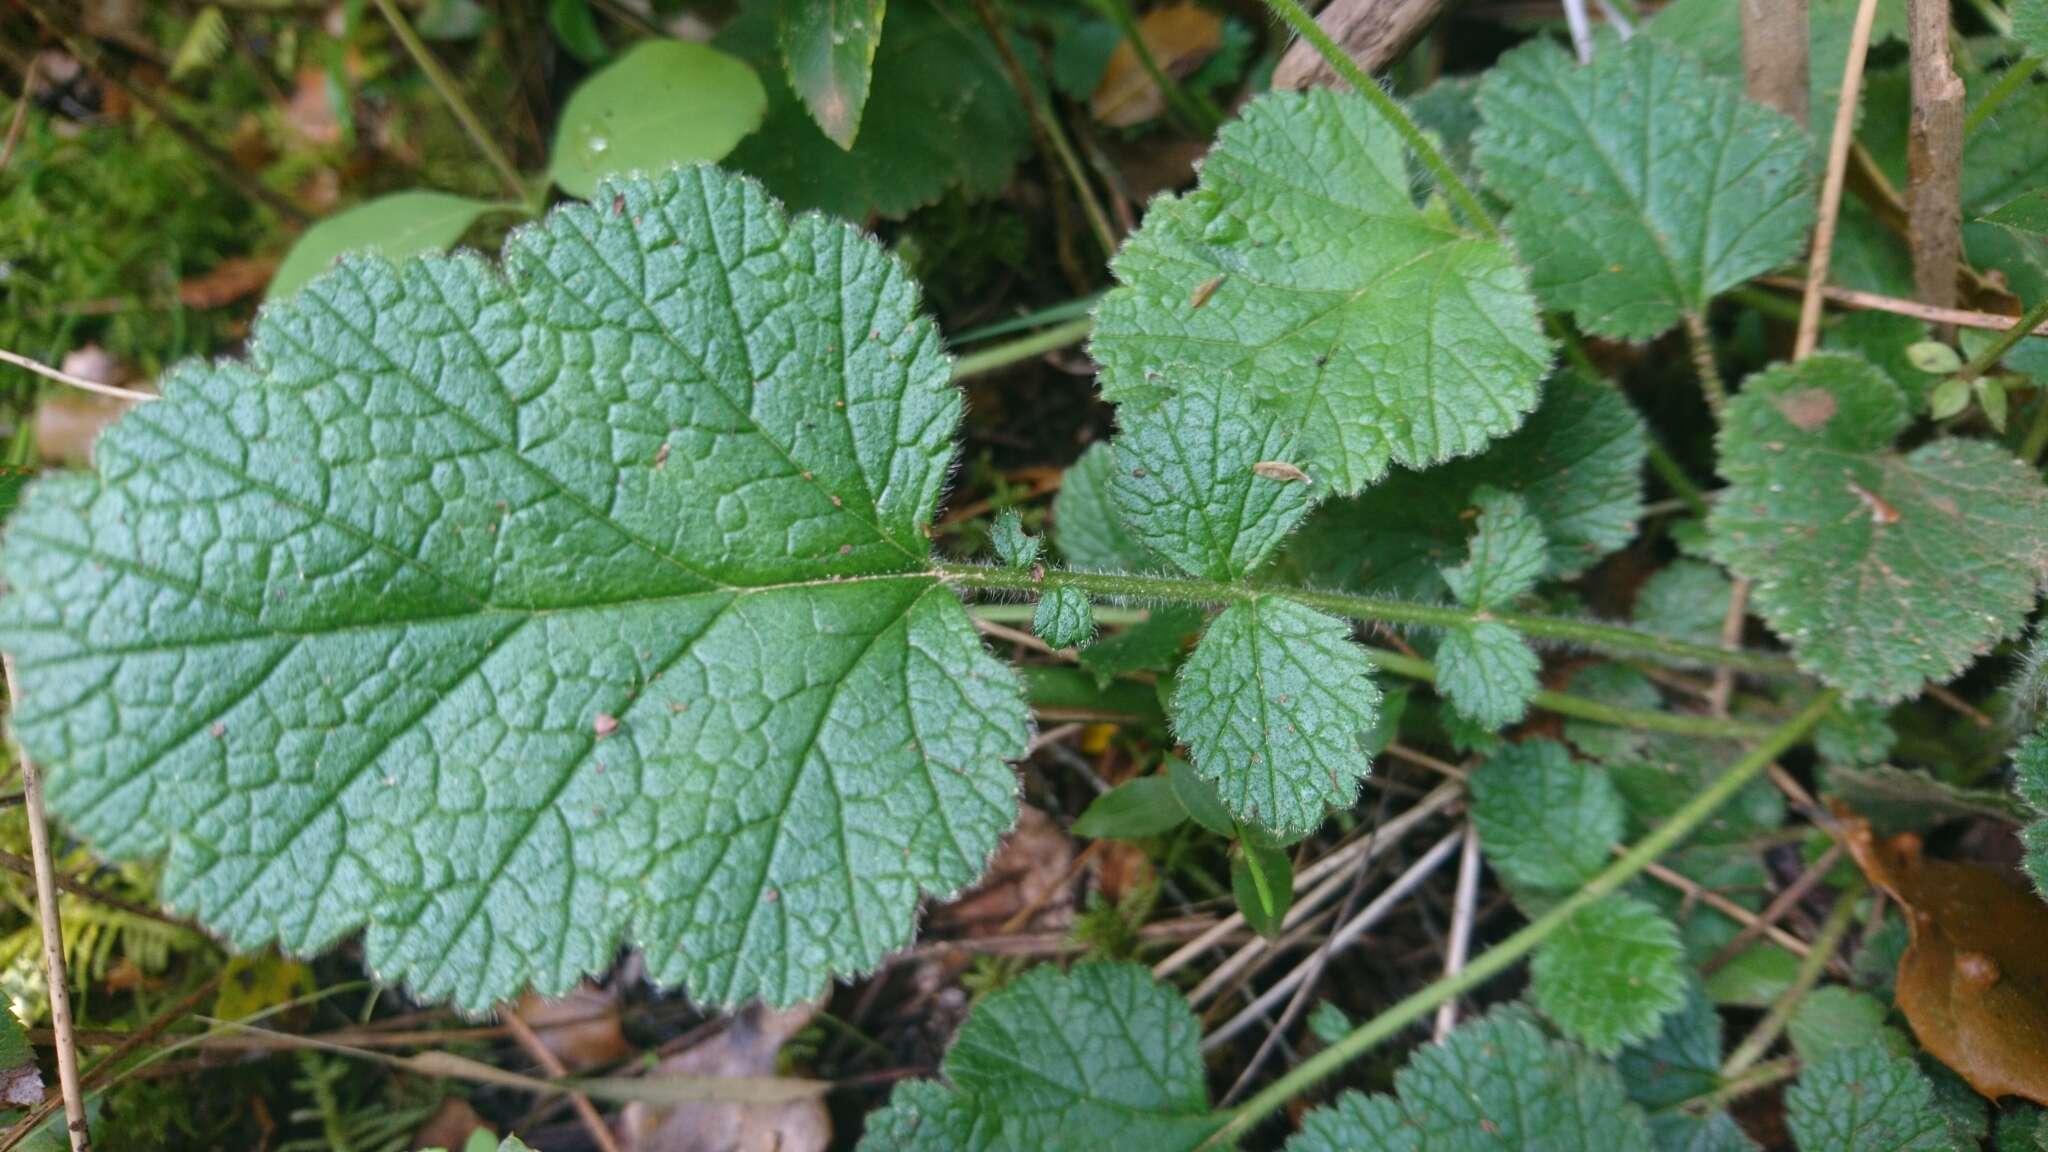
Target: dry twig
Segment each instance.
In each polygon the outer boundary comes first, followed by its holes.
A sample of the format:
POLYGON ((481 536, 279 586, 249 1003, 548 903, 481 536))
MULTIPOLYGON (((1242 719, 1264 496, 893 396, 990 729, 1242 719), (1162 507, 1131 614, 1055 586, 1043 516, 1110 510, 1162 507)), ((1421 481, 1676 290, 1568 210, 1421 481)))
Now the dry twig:
POLYGON ((1855 114, 1860 101, 1863 73, 1876 12, 1877 0, 1859 0, 1844 72, 1812 246, 1793 355, 1795 362, 1810 354, 1817 345, 1821 313, 1821 289, 1826 283, 1853 131, 1855 114))

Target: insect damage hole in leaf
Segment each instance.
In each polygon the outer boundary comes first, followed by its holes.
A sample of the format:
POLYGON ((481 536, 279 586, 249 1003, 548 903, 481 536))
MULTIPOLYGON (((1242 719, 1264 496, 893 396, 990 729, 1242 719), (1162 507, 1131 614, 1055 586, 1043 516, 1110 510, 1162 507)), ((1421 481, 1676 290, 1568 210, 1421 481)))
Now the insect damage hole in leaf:
POLYGON ((708 1002, 802 1000, 907 941, 919 898, 972 882, 1017 814, 1011 759, 1024 751, 1027 714, 1012 672, 986 654, 958 601, 929 571, 927 538, 962 404, 914 283, 872 240, 820 217, 791 219, 751 180, 694 168, 603 186, 593 206, 567 206, 507 242, 502 275, 474 256, 349 260, 260 319, 247 361, 187 365, 168 376, 163 401, 132 411, 99 442, 99 476, 54 476, 31 489, 5 540, 0 635, 26 686, 15 727, 29 752, 50 766, 53 807, 113 859, 164 856, 164 899, 240 946, 315 951, 361 928, 373 970, 478 1011, 530 984, 551 993, 610 963, 622 939, 644 946, 651 975, 708 1002))

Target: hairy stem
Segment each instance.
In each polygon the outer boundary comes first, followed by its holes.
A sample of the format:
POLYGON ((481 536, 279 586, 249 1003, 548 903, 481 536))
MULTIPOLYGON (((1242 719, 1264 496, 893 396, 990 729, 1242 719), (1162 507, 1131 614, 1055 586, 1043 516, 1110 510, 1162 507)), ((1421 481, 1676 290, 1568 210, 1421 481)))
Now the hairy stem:
POLYGON ((1203 1148, 1221 1148, 1301 1094, 1434 1011, 1439 1004, 1474 989, 1510 968, 1570 921, 1579 911, 1620 888, 1692 833, 1783 754, 1803 742, 1834 705, 1837 694, 1828 689, 1597 876, 1515 934, 1478 957, 1456 976, 1444 978, 1413 994, 1298 1065, 1235 1111, 1203 1148))
POLYGON ((1498 236, 1498 229, 1478 197, 1394 99, 1343 50, 1295 0, 1266 0, 1267 7, 1297 34, 1317 50, 1336 73, 1372 104, 1377 112, 1404 140, 1475 229, 1487 236, 1498 236))
POLYGON ((1441 628, 1465 627, 1489 618, 1506 625, 1530 638, 1631 655, 1665 663, 1729 668, 1759 675, 1797 675, 1797 669, 1788 658, 1774 654, 1696 644, 1620 626, 1568 618, 1506 612, 1478 612, 1459 607, 1282 586, 1230 583, 1162 575, 1088 572, 1046 568, 1026 570, 971 564, 939 563, 933 570, 948 582, 964 587, 1038 593, 1068 586, 1113 600, 1166 601, 1210 605, 1237 603, 1277 597, 1356 621, 1441 628))

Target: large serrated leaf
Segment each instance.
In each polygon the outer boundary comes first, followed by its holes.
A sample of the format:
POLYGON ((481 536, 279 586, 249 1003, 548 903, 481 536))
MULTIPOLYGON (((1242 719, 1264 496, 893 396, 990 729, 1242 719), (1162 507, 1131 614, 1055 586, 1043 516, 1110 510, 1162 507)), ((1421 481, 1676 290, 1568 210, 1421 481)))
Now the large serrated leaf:
POLYGON ((1199 773, 1216 782, 1224 802, 1235 817, 1285 833, 1314 829, 1330 806, 1349 806, 1371 764, 1363 743, 1375 726, 1381 701, 1367 656, 1350 638, 1347 624, 1285 599, 1265 598, 1233 604, 1212 621, 1179 675, 1170 716, 1199 773))
POLYGON ((1908 424, 1908 408, 1896 385, 1863 360, 1845 355, 1825 354, 1753 375, 1730 405, 1718 439, 1721 472, 1730 482, 1708 518, 1709 551, 1738 575, 1753 580, 1753 602, 1760 615, 1790 644, 1800 664, 1852 696, 1890 702, 1952 677, 1990 645, 2018 630, 2035 601, 2037 581, 2048 558, 2048 496, 2039 479, 2000 445, 1978 440, 1939 438, 1903 455, 1892 450, 1892 440, 1908 424))
POLYGON ((872 80, 856 141, 847 149, 828 137, 784 79, 773 1, 755 0, 718 35, 718 45, 758 65, 767 91, 767 114, 759 129, 732 152, 727 163, 760 179, 793 210, 816 209, 861 221, 871 213, 894 218, 934 202, 954 188, 977 198, 1000 191, 1031 144, 1030 121, 996 50, 969 8, 946 0, 891 0, 872 62, 872 80))
POLYGON ((1066 973, 1052 967, 1037 967, 979 1004, 963 1025, 942 1066, 950 1088, 930 1080, 899 1085, 888 1107, 870 1118, 860 1152, 1036 1152, 1043 1149, 1119 1147, 1164 1152, 1193 1149, 1220 1123, 1209 1115, 1196 1018, 1175 990, 1155 982, 1144 969, 1126 964, 1083 964, 1066 973))
POLYGON ((1303 454, 1301 463, 1340 492, 1355 492, 1397 464, 1415 468, 1474 453, 1519 426, 1534 404, 1551 355, 1525 277, 1505 243, 1464 232, 1443 215, 1416 209, 1399 139, 1363 97, 1322 90, 1262 95, 1219 135, 1194 192, 1154 200, 1143 226, 1115 257, 1118 283, 1098 309, 1092 352, 1102 368, 1104 396, 1119 402, 1172 392, 1182 362, 1220 374, 1273 411, 1303 454))
POLYGON ((1805 136, 1791 119, 1745 99, 1737 86, 1707 74, 1692 56, 1646 35, 1624 43, 1604 42, 1590 64, 1581 67, 1555 42, 1538 39, 1504 55, 1482 82, 1475 157, 1491 189, 1513 205, 1506 222, 1547 303, 1572 312, 1587 332, 1638 341, 1666 331, 1687 314, 1702 315, 1714 295, 1800 255, 1813 215, 1805 136))
POLYGON ((1652 1145, 1646 1116, 1628 1097, 1613 1067, 1568 1044, 1547 1039, 1522 1008, 1510 1006, 1460 1026, 1442 1043, 1422 1048, 1395 1078, 1396 1094, 1367 1096, 1351 1091, 1305 1117, 1300 1132, 1287 1143, 1285 1152, 1490 1152, 1509 1149, 1605 1150, 1646 1149, 1652 1145))
POLYGON ((1061 555, 1074 567, 1102 571, 1144 572, 1164 568, 1164 561, 1144 545, 1123 521, 1111 500, 1110 485, 1116 466, 1109 444, 1099 443, 1090 447, 1063 475, 1061 487, 1053 502, 1052 523, 1054 540, 1061 555))
POLYGON ((1445 593, 1439 569, 1460 557, 1467 531, 1463 515, 1476 488, 1488 484, 1521 496, 1540 521, 1549 544, 1548 571, 1555 577, 1575 576, 1633 538, 1642 505, 1646 438, 1642 419, 1610 384, 1562 371, 1547 381, 1542 405, 1521 429, 1478 456, 1419 473, 1397 472, 1357 496, 1320 506, 1288 545, 1287 559, 1313 582, 1370 591, 1428 597, 1445 593))
POLYGON ((816 216, 792 220, 754 183, 698 167, 602 187, 595 206, 568 206, 507 242, 503 276, 475 257, 350 261, 261 317, 247 363, 191 364, 169 375, 163 401, 133 410, 99 442, 99 475, 52 478, 33 488, 7 534, 0 642, 16 655, 24 688, 16 731, 51 774, 53 806, 104 852, 123 859, 165 854, 164 899, 241 946, 316 950, 362 928, 370 968, 477 1010, 528 985, 555 992, 611 962, 623 938, 644 947, 651 975, 708 1002, 799 1001, 906 941, 920 897, 973 881, 1016 813, 1010 758, 1023 752, 1027 716, 1012 673, 984 653, 961 606, 930 574, 925 536, 948 466, 961 402, 913 281, 870 239, 816 216))
POLYGON ((2020 838, 2025 849, 2024 866, 2039 893, 2048 901, 2048 736, 2036 733, 2021 742, 2013 754, 2014 775, 2013 791, 2032 811, 2035 818, 2021 829, 2020 838))

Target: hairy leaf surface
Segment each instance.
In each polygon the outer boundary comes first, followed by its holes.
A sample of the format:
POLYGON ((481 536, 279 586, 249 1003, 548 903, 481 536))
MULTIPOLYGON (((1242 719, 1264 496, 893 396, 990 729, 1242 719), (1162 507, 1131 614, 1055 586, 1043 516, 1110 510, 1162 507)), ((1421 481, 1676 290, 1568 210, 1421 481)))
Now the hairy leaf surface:
POLYGON ((1838 1049, 1805 1068, 1785 1096, 1787 1120, 1801 1152, 1955 1152, 1944 1119, 1935 1108, 1931 1084, 1909 1058, 1870 1046, 1838 1049))
POLYGON ((7 534, 0 639, 21 667, 20 736, 51 772, 54 807, 115 859, 165 855, 164 898, 240 946, 317 950, 361 928, 373 970, 478 1010, 531 984, 554 993, 610 963, 623 939, 643 946, 652 975, 709 1002, 802 1000, 907 941, 920 896, 972 882, 1016 814, 1010 758, 1023 752, 1027 717, 1012 673, 984 653, 959 602, 928 573, 926 539, 962 404, 913 282, 873 241, 818 216, 791 220, 752 182, 700 167, 602 187, 594 205, 566 207, 507 242, 502 276, 479 258, 353 259, 261 318, 246 362, 186 366, 99 442, 99 475, 55 477, 34 487, 7 534))
POLYGON ((1118 283, 1099 308, 1092 347, 1107 398, 1119 402, 1171 394, 1182 382, 1173 366, 1189 364, 1222 376, 1272 411, 1304 456, 1301 464, 1340 492, 1356 492, 1397 463, 1414 469, 1476 452, 1516 428, 1534 405, 1551 357, 1525 277, 1505 244, 1463 231, 1441 214, 1416 209, 1400 140, 1361 96, 1320 91, 1262 95, 1221 132, 1192 193, 1158 198, 1113 263, 1118 283))
POLYGON ((1462 1025, 1443 1042, 1422 1048, 1395 1077, 1396 1093, 1368 1096, 1351 1091, 1305 1117, 1300 1132, 1286 1144, 1286 1152, 1486 1152, 1498 1149, 1606 1150, 1650 1148, 1651 1140, 1645 1113, 1629 1100, 1614 1067, 1569 1044, 1547 1039, 1522 1007, 1509 1006, 1462 1025))
POLYGON ((1059 1148, 1193 1149, 1218 1125, 1209 1115, 1197 1021, 1181 996, 1134 965, 1097 963, 1062 972, 1053 966, 1038 966, 979 1004, 962 1027, 942 1065, 951 1088, 934 1081, 913 1081, 897 1087, 888 1108, 870 1117, 860 1152, 1027 1152, 1059 1148))
POLYGON ((1110 498, 1110 485, 1116 466, 1109 444, 1099 443, 1092 446, 1063 473, 1060 491, 1053 500, 1052 535, 1060 553, 1072 567, 1102 571, 1146 572, 1165 568, 1165 562, 1137 539, 1118 514, 1110 498))
POLYGON ((1800 255, 1813 215, 1805 136, 1791 119, 1745 99, 1737 86, 1706 73, 1694 57, 1646 35, 1623 43, 1603 41, 1591 64, 1581 67, 1564 48, 1543 38, 1506 53, 1483 81, 1479 101, 1483 120, 1474 154, 1490 188, 1513 205, 1506 222, 1547 303, 1571 311, 1587 332, 1636 341, 1661 334, 1686 314, 1701 315, 1714 295, 1800 255))
POLYGON ((1676 927, 1655 908, 1635 897, 1615 893, 1583 909, 1538 948, 1531 966, 1531 999, 1557 1026, 1595 1051, 1612 1055, 1626 1044, 1654 1037, 1663 1017, 1684 1005, 1686 990, 1683 950, 1676 927))
POLYGON ((1605 867, 1611 846, 1622 838, 1626 813, 1620 796, 1600 769, 1573 759, 1563 745, 1539 738, 1507 746, 1471 774, 1472 819, 1479 832, 1488 862, 1509 883, 1534 892, 1572 889, 1605 867))
POLYGON ((1484 620, 1451 629, 1444 634, 1436 655, 1438 690, 1461 716, 1488 731, 1496 731, 1521 719, 1540 686, 1538 675, 1542 662, 1517 631, 1496 621, 1484 620))
POLYGON ((1708 518, 1709 548, 1716 558, 1754 583, 1753 604, 1806 668, 1853 696, 1889 702, 1916 693, 1926 681, 1944 682, 2025 622, 2048 554, 2048 496, 2038 478, 2001 446, 1985 441, 1941 437, 1903 455, 1891 443, 1910 419, 1904 397, 1890 380, 1860 358, 1822 353, 1795 367, 1776 366, 1751 378, 1731 404, 1718 440, 1722 474, 1731 482, 1708 518))
POLYGON ((1356 496, 1319 506, 1288 545, 1288 560, 1313 582, 1369 591, 1427 597, 1445 594, 1440 568, 1461 556, 1468 529, 1464 517, 1475 489, 1487 484, 1520 496, 1540 522, 1549 543, 1548 571, 1557 578, 1577 575, 1633 538, 1643 501, 1642 468, 1647 449, 1643 421, 1613 386, 1562 370, 1546 382, 1543 403, 1522 428, 1475 458, 1455 461, 1422 473, 1398 472, 1356 496))
POLYGON ((1371 763, 1363 743, 1375 727, 1381 698, 1365 653, 1351 640, 1347 624, 1285 599, 1263 598, 1231 605, 1212 621, 1179 676, 1170 714, 1198 772, 1218 785, 1223 801, 1235 817, 1284 833, 1308 830, 1320 823, 1328 806, 1349 806, 1371 763))

